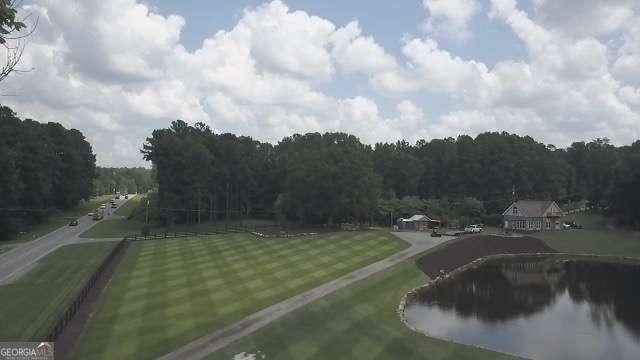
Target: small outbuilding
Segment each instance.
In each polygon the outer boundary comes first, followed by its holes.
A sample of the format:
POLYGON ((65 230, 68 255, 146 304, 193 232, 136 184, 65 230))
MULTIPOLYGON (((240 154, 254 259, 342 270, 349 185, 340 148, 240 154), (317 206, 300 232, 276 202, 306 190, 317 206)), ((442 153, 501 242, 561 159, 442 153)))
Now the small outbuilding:
POLYGON ((402 218, 398 219, 397 224, 399 230, 423 231, 427 231, 431 229, 438 228, 440 224, 440 221, 432 219, 425 215, 421 214, 417 214, 407 218, 402 218))
POLYGON ((555 230, 562 230, 561 218, 565 215, 562 210, 555 201, 520 200, 511 204, 503 213, 504 229, 508 231, 534 232, 538 231, 555 230))

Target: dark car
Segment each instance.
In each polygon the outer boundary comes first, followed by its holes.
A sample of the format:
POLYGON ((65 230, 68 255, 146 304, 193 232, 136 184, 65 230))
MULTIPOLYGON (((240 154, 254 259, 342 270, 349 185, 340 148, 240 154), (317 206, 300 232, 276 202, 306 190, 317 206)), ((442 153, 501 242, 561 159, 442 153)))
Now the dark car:
POLYGON ((79 223, 77 219, 72 220, 69 224, 69 226, 77 226, 79 223))

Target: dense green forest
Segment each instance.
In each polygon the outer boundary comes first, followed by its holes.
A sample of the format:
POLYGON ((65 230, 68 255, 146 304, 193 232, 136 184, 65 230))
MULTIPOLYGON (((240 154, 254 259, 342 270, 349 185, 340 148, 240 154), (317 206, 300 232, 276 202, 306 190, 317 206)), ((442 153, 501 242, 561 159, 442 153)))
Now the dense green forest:
POLYGON ((152 162, 157 175, 158 187, 156 214, 163 222, 193 222, 230 216, 275 216, 305 223, 324 223, 373 220, 388 225, 392 218, 422 212, 442 218, 464 218, 495 222, 514 196, 523 199, 552 199, 564 204, 586 200, 594 207, 610 212, 626 225, 639 226, 640 142, 621 147, 612 146, 607 139, 597 139, 588 143, 577 142, 565 149, 543 144, 529 137, 504 133, 483 133, 474 138, 467 136, 410 143, 364 145, 354 136, 341 133, 312 133, 287 137, 275 145, 260 142, 248 137, 214 133, 204 124, 188 125, 179 119, 166 129, 155 130, 143 146, 144 158, 152 162))
POLYGON ((153 189, 154 185, 153 175, 151 170, 140 167, 128 168, 116 168, 98 167, 96 170, 96 177, 93 182, 94 191, 95 195, 112 194, 118 191, 122 193, 144 193, 153 189))
POLYGON ((92 192, 92 185, 95 169, 95 158, 91 146, 80 131, 73 129, 66 129, 58 123, 40 123, 30 119, 21 120, 9 107, 0 106, 0 233, 6 238, 35 224, 42 221, 55 209, 68 209, 77 205, 80 200, 89 198, 92 192))

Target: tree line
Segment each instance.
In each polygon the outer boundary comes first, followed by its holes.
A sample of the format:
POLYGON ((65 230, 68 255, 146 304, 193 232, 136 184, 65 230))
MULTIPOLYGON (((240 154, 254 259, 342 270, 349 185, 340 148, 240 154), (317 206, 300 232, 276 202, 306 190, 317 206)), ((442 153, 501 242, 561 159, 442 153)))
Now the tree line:
POLYGON ((92 193, 95 168, 95 158, 91 146, 85 139, 82 133, 75 129, 67 129, 57 123, 50 122, 45 124, 29 119, 20 119, 10 108, 0 105, 0 233, 3 238, 10 238, 18 232, 27 229, 33 225, 42 221, 54 211, 72 208, 77 205, 80 200, 89 198, 92 193))
POLYGON ((119 192, 123 194, 128 193, 145 193, 153 189, 155 185, 154 177, 150 169, 140 167, 126 168, 96 167, 96 176, 93 182, 94 194, 97 195, 112 194, 119 192))
POLYGON ((342 133, 311 133, 286 137, 275 145, 232 134, 217 134, 201 122, 192 126, 178 119, 169 128, 154 130, 141 149, 145 159, 152 162, 158 181, 157 216, 164 222, 195 222, 230 217, 275 216, 292 221, 322 224, 367 221, 390 224, 391 219, 421 211, 444 217, 465 217, 496 221, 515 196, 521 199, 552 199, 564 204, 586 199, 592 205, 610 213, 626 224, 638 227, 638 208, 640 181, 640 141, 630 146, 615 147, 606 139, 575 143, 565 149, 541 143, 528 136, 494 132, 483 133, 474 138, 466 135, 455 138, 421 140, 413 145, 405 141, 365 145, 355 136, 342 133))

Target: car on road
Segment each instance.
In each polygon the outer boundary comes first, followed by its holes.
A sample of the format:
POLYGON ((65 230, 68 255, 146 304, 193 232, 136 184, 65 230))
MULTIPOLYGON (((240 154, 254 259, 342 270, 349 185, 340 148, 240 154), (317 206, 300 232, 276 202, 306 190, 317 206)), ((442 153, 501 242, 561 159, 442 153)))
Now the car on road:
POLYGON ((79 223, 80 222, 76 219, 72 220, 69 224, 69 226, 77 226, 79 223))
POLYGON ((474 225, 469 225, 463 229, 467 233, 478 233, 482 232, 483 229, 481 225, 473 224, 474 225))

